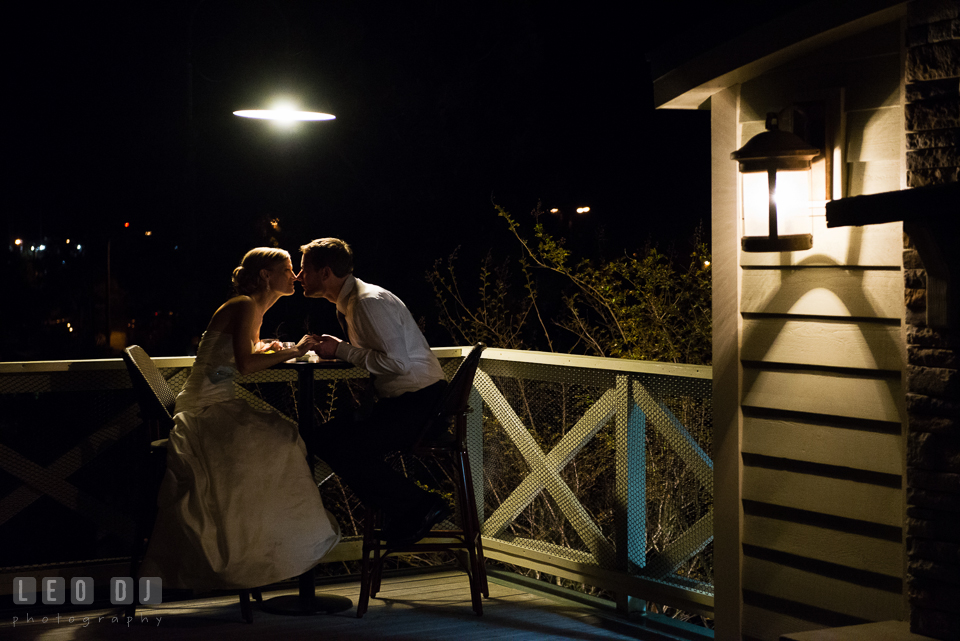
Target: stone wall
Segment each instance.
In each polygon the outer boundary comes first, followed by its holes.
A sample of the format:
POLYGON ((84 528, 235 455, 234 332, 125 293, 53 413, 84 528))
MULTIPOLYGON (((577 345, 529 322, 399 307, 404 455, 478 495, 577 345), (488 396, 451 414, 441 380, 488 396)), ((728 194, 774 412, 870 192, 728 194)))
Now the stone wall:
MULTIPOLYGON (((960 372, 960 328, 927 327, 926 316, 926 275, 920 255, 909 239, 905 238, 904 263, 908 361, 907 406, 909 422, 907 461, 907 526, 908 588, 911 612, 911 632, 939 639, 960 639, 960 372)), ((960 181, 960 3, 955 0, 918 0, 910 4, 906 37, 906 97, 905 116, 907 155, 907 185, 912 188, 960 181)), ((950 283, 950 296, 957 296, 960 283, 950 283)))

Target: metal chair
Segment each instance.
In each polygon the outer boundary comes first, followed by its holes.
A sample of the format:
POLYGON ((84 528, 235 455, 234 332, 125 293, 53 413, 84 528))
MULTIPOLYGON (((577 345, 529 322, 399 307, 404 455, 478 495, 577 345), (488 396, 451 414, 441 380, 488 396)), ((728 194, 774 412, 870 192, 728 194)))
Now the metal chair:
MULTIPOLYGON (((144 556, 156 516, 156 499, 166 466, 167 436, 174 423, 173 416, 176 396, 147 353, 137 344, 124 349, 122 355, 136 396, 141 418, 146 428, 141 433, 141 442, 137 445, 146 462, 144 468, 148 472, 140 479, 143 494, 147 499, 140 502, 142 506, 136 520, 137 525, 135 542, 131 557, 131 575, 134 579, 134 601, 127 609, 127 616, 134 616, 139 597, 139 585, 136 579, 140 564, 144 556)), ((261 591, 257 589, 239 591, 242 618, 249 624, 253 621, 250 597, 251 591, 259 605, 262 601, 261 591)))
POLYGON ((382 515, 379 511, 368 508, 365 517, 362 558, 361 591, 357 609, 358 619, 366 613, 370 596, 376 596, 381 587, 382 565, 387 555, 397 553, 440 552, 453 552, 468 573, 473 610, 478 615, 482 615, 481 595, 489 597, 480 529, 466 440, 466 415, 469 411, 469 396, 484 345, 478 342, 459 366, 431 420, 426 424, 418 442, 409 452, 420 457, 431 457, 448 463, 453 468, 460 519, 460 528, 438 530, 434 529, 426 541, 393 547, 382 540, 382 515), (444 539, 440 543, 429 539, 444 539))

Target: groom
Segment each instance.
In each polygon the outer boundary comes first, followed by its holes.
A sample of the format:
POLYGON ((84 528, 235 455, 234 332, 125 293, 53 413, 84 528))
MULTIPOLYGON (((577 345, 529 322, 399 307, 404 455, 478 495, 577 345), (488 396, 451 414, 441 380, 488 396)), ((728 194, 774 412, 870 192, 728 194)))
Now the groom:
POLYGON ((384 457, 389 452, 410 447, 415 444, 431 413, 439 403, 446 384, 445 377, 439 363, 404 303, 389 291, 356 278, 353 274, 353 254, 347 242, 334 238, 321 238, 302 246, 301 270, 297 278, 308 298, 323 298, 335 304, 338 319, 348 340, 344 341, 331 335, 323 335, 315 350, 320 357, 345 360, 372 373, 378 399, 361 420, 346 415, 327 423, 312 434, 304 436, 308 449, 321 458, 346 482, 365 505, 382 510, 385 515, 384 538, 388 544, 405 545, 421 539, 438 523, 451 514, 450 506, 440 496, 423 490, 385 462, 384 457))

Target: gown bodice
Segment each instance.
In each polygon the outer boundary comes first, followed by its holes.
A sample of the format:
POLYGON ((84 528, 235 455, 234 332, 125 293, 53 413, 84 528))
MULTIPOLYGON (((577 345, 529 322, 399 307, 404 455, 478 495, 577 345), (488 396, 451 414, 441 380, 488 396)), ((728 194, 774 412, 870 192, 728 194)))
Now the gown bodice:
POLYGON ((233 381, 238 374, 233 347, 233 338, 231 334, 207 330, 201 338, 195 363, 183 387, 176 400, 176 412, 197 410, 219 402, 232 400, 235 396, 233 381))

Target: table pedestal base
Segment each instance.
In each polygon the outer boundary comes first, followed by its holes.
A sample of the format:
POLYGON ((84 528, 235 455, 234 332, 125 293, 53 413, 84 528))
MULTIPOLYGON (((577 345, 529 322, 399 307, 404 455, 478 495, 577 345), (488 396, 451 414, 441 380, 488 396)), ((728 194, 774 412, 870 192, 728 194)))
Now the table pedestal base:
POLYGON ((297 595, 275 597, 264 601, 260 607, 263 611, 275 614, 288 615, 311 615, 324 613, 329 614, 340 612, 353 607, 352 601, 348 598, 336 595, 322 594, 317 594, 315 584, 315 570, 311 569, 299 576, 299 589, 297 595))
POLYGON ((276 597, 264 601, 260 609, 269 613, 284 615, 298 615, 331 614, 343 611, 353 607, 352 601, 348 598, 336 595, 322 594, 316 594, 311 597, 304 598, 299 595, 292 595, 276 597))

